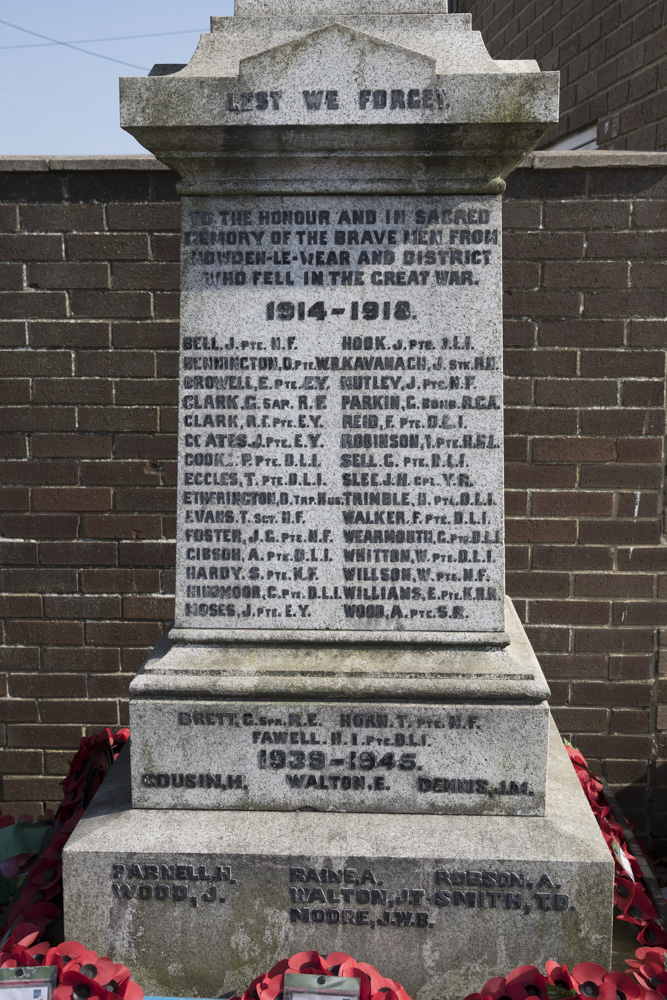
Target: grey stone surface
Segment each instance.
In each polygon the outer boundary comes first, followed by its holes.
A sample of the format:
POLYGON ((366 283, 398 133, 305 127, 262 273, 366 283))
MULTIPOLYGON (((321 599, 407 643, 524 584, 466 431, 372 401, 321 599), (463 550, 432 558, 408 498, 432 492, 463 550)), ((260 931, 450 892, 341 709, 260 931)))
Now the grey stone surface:
POLYGON ((182 334, 176 602, 175 627, 292 630, 502 633, 504 629, 501 211, 499 197, 397 198, 189 198, 184 200, 181 329, 182 334))
POLYGON ((549 688, 515 611, 507 599, 508 646, 488 649, 329 644, 312 642, 290 647, 276 646, 269 631, 262 646, 251 632, 249 642, 215 643, 220 635, 206 629, 209 645, 173 644, 165 637, 130 686, 134 805, 154 808, 281 809, 512 814, 542 814, 544 807, 549 688), (285 757, 266 753, 284 745, 305 754, 285 757), (359 747, 371 753, 360 766, 359 747))
POLYGON ((442 3, 325 2, 309 16, 291 0, 239 0, 236 18, 215 18, 188 66, 171 75, 121 80, 122 125, 182 176, 184 219, 176 642, 161 642, 132 685, 134 806, 127 749, 71 838, 64 854, 65 933, 128 965, 149 993, 210 996, 244 986, 278 959, 305 949, 348 951, 401 981, 416 1000, 462 997, 493 975, 525 962, 609 960, 613 864, 554 728, 547 758, 548 688, 518 618, 503 605, 500 195, 504 178, 558 118, 558 73, 541 74, 534 61, 494 62, 467 17, 442 14, 442 3))
POLYGON ((540 73, 535 61, 501 62, 492 60, 465 15, 317 14, 300 18, 286 10, 283 17, 214 18, 212 32, 204 36, 188 67, 167 77, 125 78, 121 81, 121 125, 182 175, 181 190, 190 194, 367 192, 498 193, 505 187, 502 179, 558 118, 558 73, 540 73), (323 98, 317 107, 303 95, 320 91, 323 98))
POLYGON ((599 150, 547 151, 529 154, 520 166, 543 170, 560 169, 588 169, 619 168, 663 167, 667 166, 667 152, 624 150, 620 151, 599 150))
POLYGON ((150 155, 139 154, 132 156, 119 155, 115 156, 82 156, 48 157, 38 155, 18 157, 5 155, 0 157, 0 171, 24 172, 71 171, 148 170, 167 171, 167 167, 150 155))
POLYGON ((540 666, 509 599, 505 602, 510 645, 485 649, 472 646, 448 648, 408 644, 403 646, 374 642, 342 644, 331 645, 313 635, 299 645, 283 646, 274 642, 270 633, 263 634, 263 642, 251 634, 242 643, 236 633, 227 645, 220 642, 220 633, 208 632, 210 645, 171 644, 167 637, 160 642, 130 685, 131 696, 159 699, 196 698, 219 700, 253 698, 261 701, 282 700, 388 700, 400 702, 490 702, 539 703, 550 695, 540 666))
MULTIPOLYGON (((402 13, 419 14, 429 14, 433 13, 446 14, 448 10, 448 0, 317 0, 315 9, 319 15, 361 14, 398 14, 402 13)), ((272 17, 288 15, 303 16, 304 6, 299 0, 235 0, 234 13, 235 17, 272 17)), ((313 14, 312 8, 307 14, 313 14)))
MULTIPOLYGON (((454 632, 415 631, 411 629, 399 632, 384 631, 375 635, 375 640, 386 646, 421 646, 453 648, 470 646, 499 648, 510 644, 508 631, 499 632, 462 631, 454 632)), ((285 629, 278 631, 274 629, 259 628, 252 630, 252 643, 271 643, 278 645, 292 645, 304 642, 344 646, 365 641, 369 636, 368 631, 353 629, 341 631, 306 629, 285 629)), ((231 628, 224 630, 212 628, 172 628, 169 633, 170 641, 175 644, 194 645, 228 644, 239 642, 247 642, 249 638, 247 630, 231 628)))
MULTIPOLYGON (((667 167, 667 153, 650 151, 558 151, 526 154, 516 169, 550 170, 555 169, 590 169, 652 167, 667 167)), ((134 171, 151 170, 166 171, 170 169, 150 154, 132 156, 119 155, 50 157, 45 156, 23 157, 0 155, 0 171, 15 171, 40 172, 50 170, 130 170, 134 171)))
POLYGON ((434 59, 438 73, 449 76, 463 72, 538 72, 535 60, 494 60, 489 56, 479 32, 471 32, 471 15, 446 15, 430 14, 417 17, 407 14, 362 14, 357 10, 349 10, 346 14, 328 15, 318 7, 307 19, 286 13, 279 18, 263 19, 211 18, 211 34, 202 36, 197 50, 183 75, 219 75, 224 71, 235 75, 239 73, 241 61, 266 50, 268 36, 274 48, 302 38, 305 26, 311 32, 327 27, 333 23, 369 34, 375 38, 434 59))
POLYGON ((153 701, 134 698, 131 705, 133 807, 138 808, 357 812, 513 815, 542 815, 544 811, 549 710, 546 702, 537 705, 441 704, 401 704, 376 702, 286 702, 153 701))
POLYGON ((240 990, 279 959, 300 950, 345 951, 401 981, 414 1000, 459 1000, 493 976, 525 963, 594 961, 606 966, 610 958, 613 863, 558 736, 552 728, 546 813, 544 817, 403 816, 308 813, 180 812, 177 822, 169 811, 130 809, 128 753, 124 751, 64 850, 65 935, 128 965, 148 993, 213 997, 226 990, 240 990))

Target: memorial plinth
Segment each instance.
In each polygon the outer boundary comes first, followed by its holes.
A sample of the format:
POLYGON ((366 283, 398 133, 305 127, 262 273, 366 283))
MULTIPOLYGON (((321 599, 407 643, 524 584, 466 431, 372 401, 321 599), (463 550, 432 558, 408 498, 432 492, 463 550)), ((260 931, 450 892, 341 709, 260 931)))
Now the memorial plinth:
POLYGON ((426 816, 305 812, 227 813, 148 811, 131 807, 126 749, 68 843, 64 902, 68 933, 76 929, 91 947, 125 959, 146 991, 155 995, 212 996, 240 989, 279 958, 301 950, 342 951, 371 963, 400 982, 419 1000, 461 999, 492 977, 523 964, 555 958, 571 967, 579 961, 608 961, 611 935, 613 870, 605 844, 554 726, 549 757, 549 793, 544 817, 426 816))
POLYGON ((549 714, 548 687, 518 619, 508 601, 509 645, 487 650, 471 647, 350 645, 284 647, 278 644, 199 645, 197 649, 163 640, 134 681, 131 708, 133 803, 140 808, 286 810, 310 809, 355 812, 544 815, 549 714))
POLYGON ((189 65, 175 73, 121 82, 122 125, 179 174, 183 205, 176 601, 175 625, 130 685, 132 745, 66 848, 66 932, 127 963, 154 992, 205 995, 239 986, 292 951, 339 949, 376 964, 421 1000, 462 995, 511 964, 608 959, 613 867, 550 721, 545 678, 504 589, 502 367, 502 180, 558 118, 558 73, 541 73, 534 61, 494 62, 465 15, 447 15, 443 0, 325 0, 306 16, 293 0, 237 0, 235 18, 214 18, 189 65), (182 958, 170 963, 159 954, 165 931, 180 938, 182 958))

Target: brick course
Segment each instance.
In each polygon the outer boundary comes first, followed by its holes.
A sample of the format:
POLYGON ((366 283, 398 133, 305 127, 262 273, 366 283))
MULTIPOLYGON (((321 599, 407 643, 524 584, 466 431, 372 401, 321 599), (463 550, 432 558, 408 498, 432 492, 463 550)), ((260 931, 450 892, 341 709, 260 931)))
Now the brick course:
POLYGON ((549 144, 564 136, 596 126, 599 149, 667 150, 667 0, 551 0, 541 3, 527 3, 523 0, 451 0, 451 12, 472 14, 473 29, 481 31, 490 54, 497 59, 537 59, 542 70, 561 70, 561 114, 559 126, 551 131, 545 144, 549 144))
MULTIPOLYGON (((0 287, 0 524, 0 767, 5 778, 0 809, 11 812, 37 811, 57 799, 57 780, 83 733, 127 722, 127 684, 168 624, 172 613, 176 452, 177 259, 179 211, 173 176, 148 158, 82 170, 83 160, 0 165, 0 231, 12 288, 0 287)), ((540 154, 510 177, 505 203, 507 584, 550 682, 555 719, 611 782, 641 835, 654 833, 659 850, 667 848, 667 552, 663 537, 666 310, 660 277, 667 257, 667 158, 606 154, 540 154)))

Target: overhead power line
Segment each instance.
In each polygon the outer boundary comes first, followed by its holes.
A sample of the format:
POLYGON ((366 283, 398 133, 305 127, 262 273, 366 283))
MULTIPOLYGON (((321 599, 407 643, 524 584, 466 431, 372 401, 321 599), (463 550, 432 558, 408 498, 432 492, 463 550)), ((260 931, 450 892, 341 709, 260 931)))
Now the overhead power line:
MULTIPOLYGON (((49 47, 53 45, 65 45, 67 46, 84 43, 95 43, 111 41, 140 39, 184 34, 189 33, 196 33, 201 34, 205 32, 205 29, 188 29, 181 31, 154 33, 127 36, 115 36, 100 38, 72 40, 66 42, 54 41, 34 43, 27 43, 15 45, 4 45, 0 46, 0 50, 16 49, 34 47, 49 47)), ((90 54, 97 55, 97 53, 88 53, 90 54)))
POLYGON ((25 33, 42 39, 50 43, 63 46, 89 55, 119 64, 146 71, 150 68, 141 66, 78 47, 77 45, 67 42, 62 42, 45 35, 39 33, 22 27, 2 19, 0 19, 0 23, 25 33))

